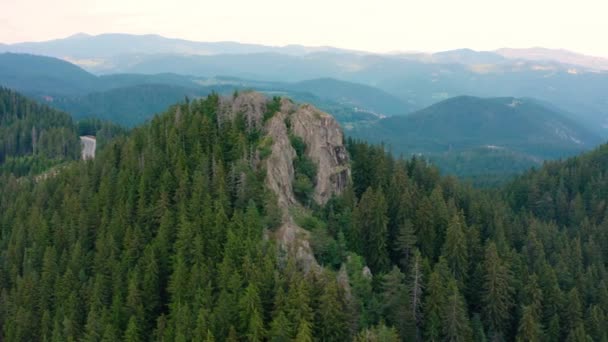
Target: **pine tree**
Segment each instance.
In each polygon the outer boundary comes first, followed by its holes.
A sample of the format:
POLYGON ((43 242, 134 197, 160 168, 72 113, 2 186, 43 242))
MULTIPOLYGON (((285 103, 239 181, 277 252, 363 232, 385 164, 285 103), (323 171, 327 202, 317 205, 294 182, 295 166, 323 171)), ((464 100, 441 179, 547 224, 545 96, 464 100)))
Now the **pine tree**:
POLYGON ((446 301, 444 304, 442 312, 443 330, 444 341, 470 341, 472 338, 471 328, 467 313, 466 305, 463 298, 458 289, 458 285, 454 279, 451 279, 447 286, 447 292, 446 301))
POLYGON ((124 336, 124 341, 127 342, 137 342, 141 341, 140 335, 141 333, 138 326, 137 325, 137 318, 133 316, 131 316, 126 330, 124 336))
POLYGON ((445 258, 456 280, 460 282, 460 287, 463 287, 468 275, 469 258, 466 239, 463 224, 464 224, 462 214, 455 214, 452 218, 446 232, 446 239, 443 248, 442 256, 445 258))
POLYGON ((424 328, 424 338, 428 341, 440 341, 442 334, 442 309, 447 300, 446 296, 447 296, 446 290, 444 286, 444 282, 438 270, 434 270, 429 277, 427 288, 427 294, 424 301, 424 306, 423 306, 425 315, 424 328))
POLYGON ((348 339, 348 332, 347 319, 344 305, 339 295, 339 291, 337 282, 331 278, 323 287, 323 292, 320 298, 318 313, 319 320, 318 325, 318 333, 314 336, 325 341, 343 341, 348 339))
POLYGON ((388 219, 386 215, 387 207, 382 191, 375 191, 369 187, 362 197, 356 208, 354 215, 355 236, 353 238, 357 240, 356 245, 365 257, 373 271, 381 271, 386 269, 389 263, 387 245, 387 227, 388 219))
POLYGON ((536 318, 536 309, 532 306, 524 306, 522 317, 519 325, 517 337, 517 341, 536 342, 543 341, 542 329, 536 318))
POLYGON ((399 257, 399 262, 402 270, 406 271, 409 266, 409 261, 412 254, 414 250, 416 243, 416 238, 413 225, 411 221, 406 219, 403 224, 400 225, 397 234, 395 241, 394 239, 393 249, 399 257))
POLYGON ((405 276, 395 265, 392 270, 382 278, 382 305, 384 313, 384 316, 389 324, 393 326, 399 331, 400 335, 405 336, 405 333, 408 329, 408 322, 413 321, 413 317, 409 316, 410 312, 409 301, 409 295, 408 290, 405 284, 405 276))
POLYGON ((297 334, 295 338, 294 342, 312 342, 313 338, 311 329, 311 325, 305 320, 301 320, 298 325, 297 334))
POLYGON ((270 325, 269 340, 273 342, 286 342, 291 341, 292 338, 291 334, 290 323, 285 314, 281 310, 274 318, 270 325))
POLYGON ((263 309, 257 288, 254 284, 249 284, 239 302, 239 310, 241 329, 247 337, 249 341, 261 341, 265 334, 262 313, 263 315, 263 309))
POLYGON ((484 267, 485 273, 482 299, 485 319, 486 323, 490 326, 492 332, 497 333, 502 333, 510 316, 510 309, 512 305, 512 298, 511 275, 509 270, 498 254, 495 244, 491 242, 486 248, 484 267))

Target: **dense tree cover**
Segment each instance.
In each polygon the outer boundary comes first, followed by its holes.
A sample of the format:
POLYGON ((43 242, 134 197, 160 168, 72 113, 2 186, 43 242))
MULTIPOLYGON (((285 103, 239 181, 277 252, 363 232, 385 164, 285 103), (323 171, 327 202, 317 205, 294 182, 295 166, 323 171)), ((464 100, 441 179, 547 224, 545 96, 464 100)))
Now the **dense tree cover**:
POLYGON ((470 178, 475 185, 495 185, 527 170, 541 165, 543 160, 550 160, 575 155, 590 150, 603 142, 600 136, 576 120, 569 118, 558 109, 530 98, 482 98, 467 96, 457 96, 437 103, 408 115, 400 115, 384 118, 370 125, 357 125, 349 134, 373 142, 382 142, 390 146, 394 152, 408 155, 421 154, 427 157, 444 172, 458 176, 470 178))
POLYGON ((107 121, 95 118, 87 118, 76 121, 76 126, 77 132, 79 136, 91 135, 96 137, 96 145, 99 150, 106 145, 113 139, 119 136, 128 133, 126 129, 109 121, 107 121))
POLYGON ((80 152, 80 145, 73 122, 69 115, 39 104, 26 98, 11 90, 0 87, 0 164, 11 158, 26 156, 36 156, 46 160, 60 159, 73 159, 78 157, 80 152))
MULTIPOLYGON (((606 340, 606 280, 606 257, 608 212, 605 203, 608 196, 605 170, 608 163, 608 149, 605 145, 593 152, 562 162, 554 162, 520 177, 503 190, 480 191, 459 183, 452 177, 442 178, 421 159, 396 160, 386 155, 382 146, 374 147, 351 140, 349 147, 353 161, 353 181, 356 200, 353 205, 352 225, 346 231, 348 248, 364 256, 374 275, 391 284, 391 292, 400 286, 404 288, 388 296, 394 300, 402 293, 410 294, 399 313, 380 311, 383 320, 396 328, 403 339, 446 340, 506 340, 537 341, 552 340, 606 340), (385 237, 384 243, 378 243, 376 234, 385 237)), ((374 288, 379 303, 388 304, 382 298, 382 285, 374 288)), ((332 212, 333 216, 340 216, 340 210, 332 212)))
POLYGON ((124 129, 107 121, 96 119, 85 119, 74 123, 69 114, 58 111, 29 99, 11 90, 0 87, 0 173, 10 173, 16 176, 34 175, 45 171, 52 167, 62 163, 80 158, 81 144, 78 136, 85 135, 92 135, 97 137, 97 149, 103 148, 107 142, 120 135, 126 133, 124 129))
POLYGON ((562 163, 554 163, 520 178, 504 191, 481 191, 444 176, 421 159, 397 160, 386 153, 384 147, 348 140, 352 163, 352 186, 322 207, 312 205, 301 226, 312 231, 311 242, 322 270, 302 272, 297 259, 281 249, 272 238, 277 223, 275 199, 264 186, 263 152, 269 143, 257 127, 250 127, 240 113, 232 121, 218 118, 218 96, 214 96, 174 106, 163 115, 108 144, 95 161, 76 163, 45 182, 18 181, 11 175, 0 176, 0 322, 3 340, 166 341, 348 341, 440 341, 501 341, 606 340, 608 290, 605 266, 608 248, 605 171, 608 148, 562 163), (568 210, 557 207, 560 192, 568 210), (554 188, 563 183, 563 192, 554 188))

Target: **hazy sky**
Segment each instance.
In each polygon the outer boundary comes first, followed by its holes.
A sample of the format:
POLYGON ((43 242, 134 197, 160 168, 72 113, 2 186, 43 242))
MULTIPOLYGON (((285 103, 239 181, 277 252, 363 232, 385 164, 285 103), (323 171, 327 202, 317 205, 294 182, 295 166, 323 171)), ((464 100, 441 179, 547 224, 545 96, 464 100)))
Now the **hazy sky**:
POLYGON ((164 0, 0 0, 0 42, 38 41, 64 37, 79 32, 94 34, 109 32, 154 33, 170 37, 204 41, 216 41, 225 40, 273 45, 295 44, 314 45, 325 45, 381 52, 414 50, 423 51, 435 51, 466 47, 483 50, 505 47, 523 47, 540 46, 552 48, 564 48, 584 53, 608 57, 608 2, 604 0, 412 0, 297 0, 164 0))

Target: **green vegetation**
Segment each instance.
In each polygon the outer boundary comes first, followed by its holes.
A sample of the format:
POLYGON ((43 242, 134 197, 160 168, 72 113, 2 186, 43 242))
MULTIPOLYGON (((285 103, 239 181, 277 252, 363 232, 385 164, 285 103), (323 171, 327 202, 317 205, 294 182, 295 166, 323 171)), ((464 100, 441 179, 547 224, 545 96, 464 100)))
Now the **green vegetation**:
MULTIPOLYGON (((295 221, 310 232, 314 254, 323 268, 306 273, 297 254, 277 247, 274 230, 280 220, 276 199, 265 186, 265 171, 255 166, 253 151, 266 144, 260 132, 250 132, 238 114, 233 121, 218 118, 219 97, 214 94, 206 98, 178 104, 146 124, 112 140, 91 163, 72 163, 45 181, 16 180, 12 174, 0 174, 0 336, 3 341, 69 340, 188 341, 223 340, 252 341, 418 341, 606 340, 608 309, 608 253, 608 212, 605 201, 608 196, 608 146, 563 162, 553 162, 519 177, 503 189, 478 190, 451 177, 443 177, 422 158, 396 159, 382 147, 348 139, 347 146, 352 162, 352 186, 323 206, 312 205, 295 221)), ((306 160, 295 166, 300 177, 315 176, 306 160)), ((307 147, 296 138, 291 141, 300 159, 307 147)))
POLYGON ((350 134, 355 137, 386 144, 394 153, 407 155, 422 154, 446 173, 472 178, 482 177, 491 180, 507 179, 532 167, 539 167, 543 161, 571 156, 593 148, 603 141, 588 129, 559 112, 531 99, 501 98, 479 98, 467 96, 462 96, 446 100, 414 113, 404 116, 397 116, 383 119, 374 124, 357 126, 350 134))
POLYGON ((263 119, 265 123, 268 120, 273 117, 276 112, 280 111, 281 107, 281 97, 277 96, 273 96, 272 100, 267 104, 267 106, 263 119))
POLYGON ((66 160, 74 160, 80 156, 80 142, 72 120, 69 115, 36 103, 11 90, 0 87, 0 170, 11 172, 18 176, 39 172, 51 166, 66 160))
POLYGON ((292 146, 296 152, 296 157, 293 163, 295 175, 294 174, 293 190, 296 197, 300 202, 306 205, 312 204, 312 195, 313 195, 316 182, 317 166, 306 154, 306 144, 300 137, 290 134, 290 141, 292 146))

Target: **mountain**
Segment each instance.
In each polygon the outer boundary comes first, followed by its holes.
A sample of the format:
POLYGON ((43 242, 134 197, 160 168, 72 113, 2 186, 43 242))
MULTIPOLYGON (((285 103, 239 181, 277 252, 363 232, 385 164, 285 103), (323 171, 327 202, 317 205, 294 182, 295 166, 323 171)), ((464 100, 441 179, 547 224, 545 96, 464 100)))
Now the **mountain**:
POLYGON ((138 35, 118 33, 111 33, 96 35, 90 35, 82 33, 65 38, 41 42, 28 42, 5 45, 0 45, 0 51, 45 55, 65 59, 84 67, 99 71, 111 70, 116 62, 115 57, 119 60, 137 60, 143 56, 158 55, 203 55, 264 53, 271 52, 292 55, 302 55, 314 52, 325 51, 349 51, 330 47, 310 47, 298 45, 276 46, 268 46, 256 44, 247 44, 232 42, 202 42, 168 38, 153 34, 143 35, 138 35))
POLYGON ((207 78, 168 73, 160 74, 116 74, 96 76, 87 72, 68 62, 48 57, 19 54, 1 54, 0 63, 0 82, 46 102, 50 105, 69 112, 77 118, 94 117, 110 120, 122 125, 131 126, 141 123, 170 105, 187 97, 192 98, 206 95, 214 91, 224 94, 229 94, 236 90, 255 89, 271 94, 280 94, 291 97, 300 102, 310 102, 325 110, 330 110, 345 124, 363 121, 373 121, 379 117, 405 113, 411 110, 410 106, 394 96, 374 87, 327 78, 305 81, 297 83, 273 82, 219 76, 207 78))
POLYGON ((608 237, 606 209, 608 146, 570 160, 552 163, 525 174, 503 188, 481 191, 450 177, 443 177, 421 158, 397 159, 380 146, 346 140, 334 118, 309 105, 297 105, 285 98, 266 98, 259 93, 242 92, 228 97, 213 95, 172 106, 164 113, 110 143, 93 160, 73 162, 46 179, 0 175, 0 301, 0 340, 5 341, 149 340, 186 341, 412 341, 417 339, 475 341, 491 336, 499 340, 605 341, 608 277, 606 272, 608 237))
POLYGON ((110 121, 126 127, 132 127, 149 119, 155 114, 175 103, 182 101, 187 97, 194 98, 209 94, 212 90, 195 89, 169 85, 157 84, 143 84, 133 86, 116 88, 101 92, 95 92, 80 96, 55 97, 50 105, 70 113, 76 118, 98 118, 110 121))
POLYGON ((98 88, 100 85, 99 79, 95 76, 74 65, 55 58, 25 54, 2 53, 0 56, 0 84, 7 87, 21 91, 38 94, 51 91, 55 94, 81 94, 98 88))
POLYGON ((151 55, 132 60, 117 60, 111 72, 152 74, 159 73, 172 73, 210 77, 218 75, 271 82, 299 82, 312 79, 330 78, 367 85, 380 89, 396 97, 413 109, 421 109, 441 100, 460 95, 468 95, 484 97, 531 97, 552 103, 572 114, 572 118, 596 130, 599 134, 608 135, 608 101, 603 91, 608 87, 608 72, 598 72, 583 66, 575 66, 554 61, 531 61, 516 59, 504 59, 492 53, 476 53, 464 50, 450 53, 445 56, 428 60, 399 55, 375 55, 339 52, 318 52, 305 55, 289 55, 271 52, 266 53, 195 56, 173 55, 151 55))
POLYGON ((520 171, 534 165, 538 165, 544 160, 573 155, 597 146, 602 141, 599 137, 583 126, 555 111, 531 99, 505 98, 482 98, 462 96, 446 100, 406 116, 397 116, 383 119, 372 125, 361 126, 352 131, 352 135, 373 141, 386 143, 395 153, 422 154, 436 160, 444 170, 460 174, 506 172, 520 171), (485 168, 480 164, 486 163, 485 168))
POLYGON ((363 112, 367 111, 380 117, 406 114, 412 110, 412 106, 396 97, 381 90, 370 86, 328 78, 322 78, 299 82, 292 84, 285 85, 285 88, 292 90, 310 93, 323 99, 327 99, 354 108, 363 112))
POLYGON ((506 62, 506 58, 497 53, 485 51, 477 51, 470 49, 459 49, 457 50, 453 50, 435 53, 432 54, 431 58, 435 63, 448 64, 464 64, 468 65, 483 64, 494 64, 506 62))
POLYGON ((505 48, 496 50, 495 53, 506 58, 536 61, 555 61, 574 66, 580 66, 595 70, 608 70, 608 58, 589 56, 562 49, 550 49, 537 47, 535 48, 521 49, 505 48))
POLYGON ((329 78, 371 86, 392 95, 407 105, 403 113, 421 109, 439 101, 459 95, 486 97, 530 97, 552 103, 570 113, 576 121, 584 124, 603 136, 608 136, 608 101, 604 91, 608 86, 608 73, 597 66, 604 62, 590 63, 591 57, 571 55, 562 51, 542 50, 542 58, 528 58, 524 56, 510 55, 504 50, 493 52, 464 49, 428 54, 408 54, 384 55, 328 48, 308 48, 294 47, 274 48, 226 43, 228 47, 222 47, 222 43, 200 43, 168 39, 157 36, 137 36, 117 34, 95 36, 80 35, 66 39, 39 43, 24 43, 13 48, 22 47, 26 51, 54 55, 76 63, 89 71, 101 74, 178 74, 198 78, 208 78, 223 76, 268 82, 295 83, 313 79, 329 78), (110 43, 116 43, 117 49, 107 48, 110 43), (89 55, 77 55, 80 51, 89 55))

